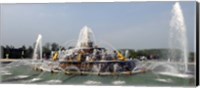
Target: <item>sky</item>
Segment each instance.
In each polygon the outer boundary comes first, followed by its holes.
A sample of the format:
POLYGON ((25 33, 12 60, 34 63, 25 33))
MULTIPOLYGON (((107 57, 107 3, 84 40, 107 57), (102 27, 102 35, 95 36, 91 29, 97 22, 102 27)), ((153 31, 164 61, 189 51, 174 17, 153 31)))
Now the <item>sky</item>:
MULTIPOLYGON (((136 49, 136 50, 141 49, 164 48, 169 48, 169 36, 170 22, 172 15, 171 9, 175 2, 130 2, 118 3, 62 3, 40 4, 1 4, 1 21, 1 25, 0 36, 2 45, 12 45, 16 47, 21 47, 22 45, 31 46, 36 41, 38 34, 42 34, 42 39, 43 45, 48 42, 55 42, 61 45, 68 41, 78 40, 78 36, 81 29, 83 27, 86 25, 92 29, 94 33, 97 42, 104 42, 108 43, 114 47, 119 49, 123 48, 136 49)), ((195 14, 195 2, 185 1, 187 2, 180 2, 181 7, 185 18, 186 30, 187 28, 188 47, 190 51, 194 51, 196 45, 194 45, 196 41, 195 34, 195 14)))

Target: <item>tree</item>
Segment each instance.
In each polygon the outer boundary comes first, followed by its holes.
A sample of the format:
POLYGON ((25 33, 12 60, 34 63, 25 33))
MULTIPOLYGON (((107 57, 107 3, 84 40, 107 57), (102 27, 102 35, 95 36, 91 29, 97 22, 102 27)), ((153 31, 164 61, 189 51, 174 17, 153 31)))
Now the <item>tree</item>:
POLYGON ((134 50, 129 50, 130 56, 130 57, 135 58, 139 57, 138 56, 136 51, 134 50))
POLYGON ((196 58, 195 55, 195 53, 194 52, 190 52, 189 55, 189 62, 194 62, 196 58))
POLYGON ((51 46, 52 50, 51 48, 52 51, 57 51, 59 49, 59 45, 56 43, 52 43, 51 46))
POLYGON ((27 50, 26 54, 28 58, 32 58, 33 53, 33 49, 30 45, 27 50))
POLYGON ((51 52, 50 47, 50 43, 46 43, 44 47, 43 45, 43 52, 44 58, 50 58, 51 52))
POLYGON ((22 50, 21 55, 22 58, 26 58, 28 56, 24 53, 26 53, 26 46, 24 44, 20 49, 22 50))
POLYGON ((4 52, 5 48, 6 47, 2 46, 1 47, 0 56, 1 54, 0 58, 4 58, 4 52))

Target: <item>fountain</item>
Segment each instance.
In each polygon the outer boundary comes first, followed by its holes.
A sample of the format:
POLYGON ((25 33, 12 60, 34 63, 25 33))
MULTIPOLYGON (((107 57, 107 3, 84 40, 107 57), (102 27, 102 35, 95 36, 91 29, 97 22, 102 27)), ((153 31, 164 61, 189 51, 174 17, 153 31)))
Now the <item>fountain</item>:
POLYGON ((41 61, 42 59, 42 36, 43 35, 39 34, 37 39, 36 42, 34 49, 33 58, 33 60, 37 60, 39 58, 41 61), (38 54, 38 50, 39 52, 39 57, 38 54))
POLYGON ((95 42, 95 38, 94 34, 90 28, 86 26, 84 26, 81 30, 79 35, 79 39, 78 39, 76 48, 86 48, 93 47, 93 45, 94 45, 96 41, 95 42))
POLYGON ((127 49, 124 53, 124 56, 118 52, 116 48, 113 47, 109 42, 103 41, 97 44, 93 31, 89 27, 85 26, 81 29, 78 39, 78 41, 70 40, 64 43, 65 47, 75 42, 74 47, 64 50, 55 51, 54 55, 57 59, 43 60, 42 57, 42 36, 43 35, 39 34, 34 48, 33 58, 29 60, 22 60, 14 62, 7 64, 0 69, 0 74, 2 77, 3 82, 8 82, 13 83, 11 82, 24 83, 44 83, 55 84, 53 83, 62 84, 72 84, 101 85, 106 84, 106 85, 110 84, 115 85, 145 85, 145 86, 150 84, 154 86, 157 85, 183 85, 184 83, 179 83, 180 81, 184 82, 188 81, 188 79, 185 81, 185 77, 190 77, 185 72, 189 71, 188 70, 187 62, 188 64, 187 55, 187 45, 186 32, 183 15, 178 2, 176 3, 172 11, 173 15, 170 26, 171 26, 170 33, 170 42, 170 48, 172 49, 172 53, 175 48, 181 51, 181 56, 177 59, 172 54, 168 60, 169 61, 141 61, 138 59, 128 59, 130 53, 127 49), (112 55, 114 54, 113 51, 117 51, 117 58, 113 60, 112 55), (153 74, 159 71, 162 75, 153 74), (178 67, 184 67, 183 71, 178 67), (86 55, 81 57, 80 53, 86 55), (118 58, 125 58, 125 60, 121 60, 118 58), (84 58, 84 60, 81 60, 80 57, 84 58), (100 56, 99 59, 95 56, 100 56), (90 76, 94 74, 96 76, 90 76), (106 76, 100 76, 102 75, 108 75, 106 76), (176 78, 180 76, 182 78, 176 78), (30 64, 34 61, 35 63, 30 64), (140 74, 135 75, 139 72, 140 74), (184 65, 181 63, 184 62, 184 65), (178 44, 179 48, 176 44, 178 44), (103 46, 107 46, 106 48, 103 46))
MULTIPOLYGON (((128 56, 128 49, 126 52, 126 57, 122 55, 122 54, 115 49, 109 50, 103 47, 102 47, 95 45, 96 43, 94 34, 90 28, 86 26, 84 26, 81 30, 79 36, 76 46, 68 49, 64 50, 55 51, 52 57, 52 60, 43 60, 35 65, 34 69, 39 70, 45 71, 53 73, 62 72, 66 74, 81 74, 89 75, 87 74, 100 75, 98 74, 104 75, 123 74, 133 74, 143 72, 146 70, 141 67, 137 66, 137 70, 133 68, 136 67, 135 60, 130 60, 127 58, 128 56)), ((33 58, 35 59, 37 55, 37 49, 41 47, 41 35, 39 35, 37 40, 33 58)))
POLYGON ((184 20, 183 12, 182 12, 180 4, 177 2, 176 2, 173 7, 172 11, 172 15, 173 15, 171 20, 170 23, 170 40, 169 38, 170 42, 169 43, 171 51, 170 49, 170 59, 171 57, 170 61, 181 62, 185 63, 184 64, 184 72, 188 72, 188 54, 187 43, 187 39, 186 28, 184 20), (177 49, 181 51, 179 52, 173 49, 177 49))
POLYGON ((173 7, 172 12, 172 18, 170 22, 170 27, 169 44, 170 48, 169 57, 166 61, 152 61, 150 65, 149 64, 147 65, 146 63, 146 67, 149 69, 152 69, 154 72, 158 74, 171 76, 185 78, 190 78, 195 77, 192 75, 187 73, 191 73, 188 69, 188 56, 187 43, 186 28, 185 26, 183 14, 179 3, 177 2, 176 2, 173 7))
POLYGON ((126 50, 125 53, 125 57, 128 58, 129 58, 129 50, 126 50))

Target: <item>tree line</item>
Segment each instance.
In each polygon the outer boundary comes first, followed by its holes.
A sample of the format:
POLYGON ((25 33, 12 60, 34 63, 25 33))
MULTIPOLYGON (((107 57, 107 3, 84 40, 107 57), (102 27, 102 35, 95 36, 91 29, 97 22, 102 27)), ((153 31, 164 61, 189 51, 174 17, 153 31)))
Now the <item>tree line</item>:
MULTIPOLYGON (((169 49, 139 49, 141 50, 128 49, 120 49, 118 50, 124 54, 127 50, 129 51, 129 56, 127 57, 132 58, 140 58, 142 56, 146 57, 148 59, 167 59, 172 57, 169 57, 170 51, 169 49)), ((34 50, 35 43, 34 42, 33 46, 29 46, 27 47, 24 45, 19 48, 15 48, 15 47, 11 45, 12 46, 7 45, 5 46, 1 46, 1 48, 2 54, 1 52, 2 58, 16 58, 14 59, 21 58, 32 58, 34 50)), ((42 53, 43 58, 50 58, 51 54, 51 51, 56 51, 63 47, 58 44, 54 42, 55 43, 47 43, 44 45, 42 47, 43 52, 42 53)), ((194 61, 195 57, 195 53, 193 52, 189 52, 189 61, 194 61)), ((178 53, 175 58, 179 58, 179 56, 178 56, 181 51, 179 50, 175 50, 171 53, 175 52, 178 53)))
MULTIPOLYGON (((29 46, 27 47, 24 45, 18 48, 15 48, 15 47, 11 45, 1 46, 1 57, 4 58, 13 58, 17 59, 22 58, 32 58, 35 46, 35 42, 33 45, 34 46, 29 46)), ((60 46, 56 43, 47 43, 43 46, 42 47, 43 52, 42 53, 43 57, 48 58, 50 58, 51 52, 52 51, 56 51, 58 50, 60 46)))

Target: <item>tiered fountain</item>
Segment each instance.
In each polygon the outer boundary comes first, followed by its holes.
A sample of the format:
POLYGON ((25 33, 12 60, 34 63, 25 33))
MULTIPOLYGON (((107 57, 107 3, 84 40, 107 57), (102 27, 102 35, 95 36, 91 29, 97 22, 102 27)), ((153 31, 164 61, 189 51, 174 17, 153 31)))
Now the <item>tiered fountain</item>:
MULTIPOLYGON (((187 42, 186 29, 183 14, 179 3, 175 3, 172 10, 172 18, 170 24, 170 34, 169 43, 171 51, 169 55, 169 59, 165 61, 140 61, 136 59, 134 61, 130 60, 127 60, 128 55, 128 51, 125 52, 125 56, 118 54, 120 53, 109 44, 106 44, 113 49, 111 51, 115 50, 117 54, 118 59, 114 60, 108 60, 103 56, 109 55, 114 53, 112 52, 106 52, 110 50, 103 47, 96 47, 97 43, 94 34, 90 28, 86 26, 81 29, 77 43, 76 42, 75 47, 66 51, 60 49, 58 52, 59 55, 54 54, 53 59, 49 60, 42 60, 42 36, 43 35, 39 34, 34 48, 33 58, 30 60, 23 60, 15 61, 0 68, 0 74, 2 77, 2 82, 35 83, 75 83, 94 84, 99 85, 97 84, 102 84, 108 80, 110 80, 112 84, 126 84, 135 85, 134 82, 138 85, 139 82, 142 85, 147 85, 147 82, 156 85, 165 84, 169 85, 170 82, 173 86, 176 82, 180 81, 177 77, 182 79, 194 77, 194 76, 188 74, 189 70, 188 67, 188 59, 187 42), (87 59, 82 61, 82 60, 79 61, 74 58, 72 58, 72 54, 76 55, 81 57, 80 53, 86 52, 88 55, 93 56, 100 52, 100 56, 105 59, 95 60, 96 58, 87 57, 87 59), (87 75, 93 74, 96 75, 109 75, 109 77, 93 76, 82 76, 87 78, 82 81, 79 77, 84 74, 87 75), (151 70, 152 71, 145 74, 137 75, 132 75, 130 74, 140 73, 147 70, 151 70), (75 74, 79 74, 79 76, 71 81, 75 74), (118 76, 123 74, 124 75, 130 75, 128 76, 118 76), (166 79, 166 74, 167 76, 171 76, 166 79), (178 50, 178 53, 174 52, 174 51, 178 50), (34 70, 29 68, 35 68, 34 70), (59 74, 53 74, 57 72, 59 74), (160 76, 160 74, 163 75, 165 76, 160 76), (152 74, 152 72, 156 74, 152 74), (175 80, 178 79, 178 81, 175 80)), ((72 41, 68 41, 67 44, 68 44, 72 41)))

